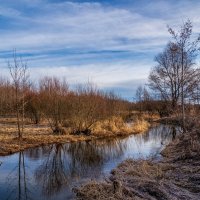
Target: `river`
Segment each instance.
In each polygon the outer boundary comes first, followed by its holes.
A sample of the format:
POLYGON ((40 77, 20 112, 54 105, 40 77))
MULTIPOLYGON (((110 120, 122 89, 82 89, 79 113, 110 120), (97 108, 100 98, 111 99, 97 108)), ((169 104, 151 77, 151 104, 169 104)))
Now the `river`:
POLYGON ((62 144, 57 144, 29 149, 22 152, 3 157, 0 157, 1 164, 0 165, 0 200, 12 200, 16 199, 21 200, 27 199, 38 200, 64 200, 73 199, 73 195, 72 188, 88 182, 90 180, 98 180, 108 175, 111 170, 124 160, 129 158, 136 159, 144 159, 152 157, 156 159, 161 159, 160 153, 163 148, 176 137, 179 132, 178 128, 167 125, 160 125, 150 129, 150 130, 143 134, 132 135, 125 138, 119 138, 105 139, 87 142, 82 142, 62 144))

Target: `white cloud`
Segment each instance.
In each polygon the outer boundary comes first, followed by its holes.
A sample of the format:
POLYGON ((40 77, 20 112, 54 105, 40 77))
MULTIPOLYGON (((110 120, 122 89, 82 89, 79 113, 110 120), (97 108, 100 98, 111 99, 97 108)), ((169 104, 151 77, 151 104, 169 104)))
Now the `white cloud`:
POLYGON ((111 7, 106 8, 99 4, 95 3, 63 3, 61 4, 44 4, 41 9, 41 13, 33 17, 29 17, 25 16, 20 18, 21 23, 27 24, 27 29, 24 30, 18 29, 13 32, 2 34, 0 40, 2 50, 9 49, 15 47, 21 49, 25 48, 27 50, 31 51, 32 48, 70 47, 84 47, 100 49, 113 48, 120 48, 120 47, 116 39, 122 37, 129 39, 143 39, 148 38, 148 40, 157 37, 166 38, 167 34, 165 30, 165 24, 163 20, 146 18, 137 13, 131 13, 130 11, 123 9, 111 7))
MULTIPOLYGON (((198 22, 199 3, 195 8, 195 4, 185 4, 186 8, 182 7, 180 3, 173 5, 163 1, 147 4, 142 14, 133 9, 118 8, 110 6, 105 6, 98 3, 74 3, 70 2, 60 3, 48 3, 45 1, 37 0, 35 6, 39 11, 35 14, 29 15, 26 13, 21 14, 19 18, 13 19, 24 25, 26 28, 21 29, 16 27, 14 31, 9 31, 5 33, 1 33, 0 43, 1 43, 0 49, 3 50, 11 49, 14 47, 31 51, 31 49, 66 47, 79 47, 101 49, 111 48, 126 49, 132 49, 140 51, 140 47, 129 44, 124 44, 122 45, 115 39, 120 38, 126 38, 132 40, 145 40, 141 45, 151 46, 156 40, 161 41, 167 40, 170 37, 166 30, 166 25, 181 22, 182 19, 186 19, 186 15, 194 21, 199 29, 200 26, 198 22), (159 16, 155 15, 151 17, 145 15, 145 10, 147 13, 149 9, 155 12, 159 10, 163 12, 163 16, 159 16), (166 19, 165 14, 168 14, 166 19), (178 11, 174 10, 175 7, 178 11)), ((9 8, 4 8, 8 10, 6 13, 8 13, 10 9, 17 13, 20 11, 9 8)), ((163 47, 163 42, 159 45, 163 47)), ((157 41, 157 46, 160 44, 157 41)))
POLYGON ((184 12, 187 9, 180 7, 178 12, 174 12, 173 5, 162 1, 158 4, 152 3, 148 5, 145 9, 156 10, 163 10, 164 13, 168 13, 168 18, 162 17, 158 18, 156 16, 149 17, 142 13, 137 12, 137 10, 131 10, 123 8, 117 8, 109 6, 104 6, 98 3, 76 3, 68 2, 55 4, 39 1, 36 0, 39 12, 33 16, 29 16, 25 13, 18 18, 18 23, 24 24, 25 29, 17 28, 13 31, 1 33, 0 42, 1 43, 0 50, 8 50, 15 48, 29 52, 33 50, 39 50, 56 48, 86 48, 102 50, 102 49, 125 50, 131 50, 140 52, 153 50, 158 51, 166 43, 169 38, 166 28, 166 24, 173 24, 174 20, 176 24, 180 19, 184 18, 183 14, 187 13, 188 17, 195 21, 196 30, 200 29, 200 25, 197 18, 198 6, 184 12), (131 41, 128 43, 123 43, 118 40, 118 38, 125 38, 131 41), (139 43, 135 40, 140 40, 139 43), (137 42, 130 42, 134 40, 137 42))
MULTIPOLYGON (((47 67, 37 67, 29 68, 30 78, 35 81, 36 81, 45 76, 64 77, 70 85, 75 85, 81 83, 85 83, 89 81, 95 83, 99 88, 104 89, 109 88, 109 89, 113 88, 113 89, 117 90, 117 88, 133 90, 138 84, 142 84, 148 75, 149 71, 147 69, 150 64, 143 61, 135 63, 133 67, 131 62, 123 62, 115 64, 111 64, 107 63, 105 68, 105 65, 98 64, 94 64, 74 66, 47 67), (138 83, 134 86, 129 83, 138 83)), ((3 68, 1 68, 1 73, 9 78, 9 71, 6 66, 3 68)))
POLYGON ((45 67, 40 68, 42 67, 31 68, 31 72, 33 79, 37 79, 39 75, 44 76, 46 75, 51 76, 66 77, 69 82, 69 83, 73 84, 78 83, 83 83, 88 81, 89 80, 96 83, 98 86, 103 87, 111 87, 117 83, 123 81, 131 80, 136 79, 145 79, 148 75, 148 70, 144 70, 144 68, 149 64, 147 63, 142 63, 144 62, 139 63, 134 67, 131 63, 121 62, 123 63, 113 64, 94 64, 74 66, 70 66, 50 67, 51 68, 45 67))

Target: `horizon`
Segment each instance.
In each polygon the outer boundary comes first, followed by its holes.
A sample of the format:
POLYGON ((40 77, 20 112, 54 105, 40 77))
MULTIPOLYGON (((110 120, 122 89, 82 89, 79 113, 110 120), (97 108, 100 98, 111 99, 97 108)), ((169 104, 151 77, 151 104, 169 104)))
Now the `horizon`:
POLYGON ((171 0, 167 1, 158 0, 154 1, 147 0, 137 1, 125 0, 127 1, 113 0, 108 1, 102 0, 90 1, 74 0, 69 1, 61 0, 34 0, 30 2, 29 0, 20 0, 17 2, 13 0, 4 1, 0 0, 0 19, 1 23, 0 34, 0 67, 2 76, 8 76, 9 73, 6 61, 12 59, 13 48, 17 50, 17 54, 21 56, 27 61, 32 81, 36 80, 45 75, 60 77, 65 77, 68 83, 73 86, 79 83, 94 82, 101 89, 105 91, 111 90, 126 100, 132 100, 135 95, 135 91, 137 87, 146 83, 151 68, 155 65, 154 58, 158 53, 162 51, 170 39, 170 35, 167 30, 167 25, 177 29, 185 20, 190 19, 193 24, 193 29, 194 35, 200 33, 200 17, 198 17, 200 6, 200 2, 185 0, 179 0, 175 2, 171 0))

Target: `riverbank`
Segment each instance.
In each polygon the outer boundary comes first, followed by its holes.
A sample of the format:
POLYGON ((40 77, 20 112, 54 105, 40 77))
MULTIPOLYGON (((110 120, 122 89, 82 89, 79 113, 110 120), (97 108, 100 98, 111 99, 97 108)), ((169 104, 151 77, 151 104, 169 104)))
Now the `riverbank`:
POLYGON ((189 199, 198 200, 200 195, 200 138, 199 123, 192 122, 190 125, 187 133, 178 137, 176 140, 169 145, 161 152, 164 157, 163 160, 158 162, 151 160, 141 160, 137 161, 131 160, 127 160, 120 164, 116 169, 112 170, 111 175, 109 178, 101 182, 91 182, 79 188, 74 190, 77 196, 77 200, 90 200, 97 199, 101 200, 114 199, 118 200, 127 199, 157 199, 161 200, 182 199, 188 200, 189 199))
POLYGON ((133 134, 143 133, 149 129, 150 125, 146 120, 140 119, 135 120, 134 122, 130 124, 124 123, 121 118, 113 118, 112 120, 108 120, 101 122, 96 123, 92 129, 92 133, 89 135, 79 134, 81 135, 75 135, 68 133, 63 135, 59 135, 53 134, 51 129, 47 124, 42 125, 38 125, 26 124, 25 127, 23 137, 20 141, 17 136, 15 121, 7 120, 2 120, 0 124, 0 156, 4 156, 30 148, 47 145, 49 144, 74 142, 87 141, 98 139, 116 137, 124 137, 133 134))

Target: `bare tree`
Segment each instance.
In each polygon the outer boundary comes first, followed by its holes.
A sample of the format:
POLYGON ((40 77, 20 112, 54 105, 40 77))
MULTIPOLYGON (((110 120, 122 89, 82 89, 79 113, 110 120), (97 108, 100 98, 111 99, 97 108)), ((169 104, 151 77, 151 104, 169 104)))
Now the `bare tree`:
POLYGON ((12 85, 8 79, 6 78, 0 77, 0 115, 2 116, 11 115, 12 113, 13 103, 14 105, 13 96, 13 91, 14 93, 12 85))
POLYGON ((137 102, 139 105, 139 111, 142 112, 142 108, 143 94, 143 90, 142 86, 139 86, 136 91, 136 94, 137 102))
POLYGON ((152 70, 149 76, 149 86, 155 91, 159 92, 162 100, 163 99, 166 101, 170 101, 172 110, 176 108, 178 103, 181 102, 182 108, 182 117, 183 131, 185 131, 185 106, 184 100, 190 96, 194 90, 197 86, 198 82, 199 70, 195 66, 195 59, 197 55, 198 48, 197 47, 200 40, 199 36, 195 41, 191 42, 192 29, 192 25, 189 20, 182 25, 180 32, 176 33, 170 28, 168 28, 170 34, 173 36, 174 42, 169 42, 167 46, 163 52, 156 56, 155 60, 158 64, 152 70))
POLYGON ((103 95, 92 83, 88 83, 85 85, 78 85, 77 88, 75 95, 73 97, 71 107, 72 105, 72 109, 71 109, 69 122, 72 126, 73 128, 73 132, 76 134, 84 133, 86 134, 90 134, 90 129, 93 124, 98 120, 104 118, 105 113, 104 109, 106 105, 104 100, 103 95))
POLYGON ((149 76, 149 84, 151 88, 159 92, 160 92, 161 98, 162 99, 166 101, 171 101, 171 105, 173 110, 177 108, 177 104, 182 94, 184 94, 184 98, 187 98, 188 95, 190 95, 197 83, 198 70, 193 67, 193 63, 191 57, 187 57, 187 66, 185 66, 184 71, 184 82, 182 79, 182 70, 180 60, 182 59, 177 51, 177 45, 173 43, 169 43, 163 53, 160 53, 157 57, 156 55, 155 61, 159 64, 153 68, 149 76), (182 85, 184 89, 182 92, 182 85))
POLYGON ((58 134, 63 133, 64 133, 64 129, 62 129, 62 127, 67 117, 68 111, 68 101, 69 89, 68 85, 65 80, 61 81, 57 78, 53 77, 46 77, 40 80, 40 87, 39 96, 41 104, 40 106, 44 116, 48 121, 51 128, 53 132, 58 134))
MULTIPOLYGON (((181 96, 182 114, 183 132, 185 132, 185 101, 184 103, 185 95, 185 83, 187 80, 186 76, 188 75, 185 73, 186 69, 190 67, 194 64, 194 60, 197 55, 199 42, 200 42, 200 35, 198 36, 196 40, 193 41, 191 40, 192 36, 192 24, 190 20, 187 20, 182 26, 180 30, 176 32, 171 28, 169 26, 168 29, 169 33, 171 34, 176 43, 177 46, 176 53, 177 51, 180 57, 181 75, 181 96)), ((193 78, 193 76, 196 76, 195 71, 191 78, 193 78)))
POLYGON ((145 87, 139 86, 136 91, 137 105, 138 103, 140 112, 142 112, 144 108, 146 110, 147 105, 146 107, 147 101, 148 103, 151 99, 150 95, 148 91, 145 87))
POLYGON ((11 63, 9 60, 8 65, 8 66, 13 83, 13 85, 15 93, 15 110, 17 118, 18 137, 21 139, 23 134, 24 129, 24 125, 25 107, 25 93, 27 89, 29 84, 28 81, 29 77, 27 71, 27 63, 22 60, 22 58, 18 58, 15 49, 13 52, 13 60, 11 63))

